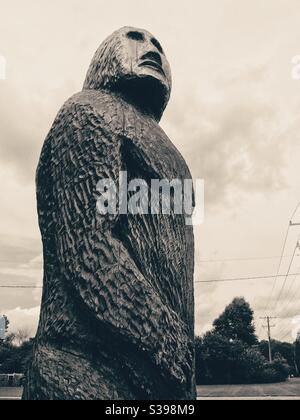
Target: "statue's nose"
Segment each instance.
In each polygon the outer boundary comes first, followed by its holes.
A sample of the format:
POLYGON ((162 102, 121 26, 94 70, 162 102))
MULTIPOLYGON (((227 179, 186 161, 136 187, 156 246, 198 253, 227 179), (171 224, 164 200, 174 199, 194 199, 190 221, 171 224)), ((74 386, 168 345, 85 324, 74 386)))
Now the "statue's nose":
POLYGON ((161 66, 162 65, 162 61, 161 56, 158 52, 154 51, 149 51, 140 58, 143 60, 150 60, 155 62, 161 66))

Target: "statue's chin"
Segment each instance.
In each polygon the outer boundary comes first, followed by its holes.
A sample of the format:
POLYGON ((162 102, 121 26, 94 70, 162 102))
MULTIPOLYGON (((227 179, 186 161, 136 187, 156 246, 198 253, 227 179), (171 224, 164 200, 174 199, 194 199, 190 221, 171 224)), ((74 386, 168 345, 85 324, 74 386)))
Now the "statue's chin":
POLYGON ((160 78, 154 77, 150 75, 143 74, 138 76, 129 76, 121 80, 114 86, 114 90, 121 93, 122 96, 129 102, 145 113, 159 121, 161 118, 169 99, 169 92, 167 87, 160 78))

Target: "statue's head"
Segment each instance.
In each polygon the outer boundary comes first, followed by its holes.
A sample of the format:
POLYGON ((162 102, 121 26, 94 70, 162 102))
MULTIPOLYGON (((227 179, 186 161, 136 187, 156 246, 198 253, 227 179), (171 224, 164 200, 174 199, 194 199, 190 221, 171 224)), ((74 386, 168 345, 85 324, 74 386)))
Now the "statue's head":
POLYGON ((169 100, 172 86, 171 70, 163 49, 161 45, 157 39, 147 31, 129 27, 124 27, 114 33, 104 41, 97 51, 90 66, 84 85, 84 89, 95 89, 93 90, 105 89, 121 93, 129 101, 135 104, 143 111, 153 116, 159 121, 169 100))

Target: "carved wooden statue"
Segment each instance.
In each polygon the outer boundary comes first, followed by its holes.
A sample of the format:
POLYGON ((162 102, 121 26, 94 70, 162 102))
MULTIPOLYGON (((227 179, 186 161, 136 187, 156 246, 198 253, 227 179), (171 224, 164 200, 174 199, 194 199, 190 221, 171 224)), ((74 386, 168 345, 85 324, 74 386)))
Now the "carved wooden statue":
POLYGON ((127 171, 128 179, 142 179, 149 183, 153 179, 192 179, 184 160, 158 124, 169 99, 171 90, 171 74, 169 65, 160 43, 147 31, 126 27, 114 33, 100 46, 89 69, 83 91, 69 99, 60 111, 44 144, 37 172, 37 191, 38 213, 44 253, 44 286, 40 320, 32 361, 27 377, 23 400, 159 400, 195 399, 194 362, 194 302, 193 287, 194 253, 193 228, 186 224, 185 215, 172 214, 166 215, 98 214, 96 207, 99 194, 96 187, 99 180, 109 178, 118 184, 121 171, 127 171))

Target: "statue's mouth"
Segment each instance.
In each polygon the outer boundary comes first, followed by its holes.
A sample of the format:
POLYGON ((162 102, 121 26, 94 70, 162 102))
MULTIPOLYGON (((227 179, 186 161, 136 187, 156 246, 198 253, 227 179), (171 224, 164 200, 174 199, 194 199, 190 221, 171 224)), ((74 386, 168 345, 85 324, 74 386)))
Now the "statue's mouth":
POLYGON ((162 67, 155 61, 150 60, 146 60, 139 64, 139 67, 147 67, 153 69, 158 72, 165 77, 166 76, 164 71, 162 67))

